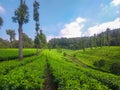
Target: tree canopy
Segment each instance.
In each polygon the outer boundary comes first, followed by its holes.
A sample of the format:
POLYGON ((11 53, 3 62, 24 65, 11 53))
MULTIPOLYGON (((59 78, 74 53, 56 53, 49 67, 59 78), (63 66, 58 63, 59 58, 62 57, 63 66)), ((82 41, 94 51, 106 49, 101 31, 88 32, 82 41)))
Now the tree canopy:
POLYGON ((9 29, 7 30, 6 31, 6 35, 7 33, 10 37, 11 49, 12 47, 12 42, 15 41, 15 36, 16 34, 14 30, 10 29, 9 29))
POLYGON ((81 49, 85 50, 85 48, 89 48, 90 46, 91 50, 94 46, 94 48, 98 47, 107 46, 119 46, 120 44, 120 29, 109 30, 108 32, 108 29, 106 29, 106 31, 99 34, 93 34, 95 35, 90 37, 86 37, 70 38, 55 38, 51 39, 48 43, 49 48, 55 48, 59 47, 61 48, 72 49, 76 50, 77 49, 81 49))
POLYGON ((0 29, 3 24, 3 20, 1 16, 0 19, 0 29))
POLYGON ((16 11, 15 9, 14 17, 12 17, 13 21, 14 22, 19 24, 18 33, 19 31, 19 46, 18 44, 19 48, 19 59, 21 60, 23 57, 23 50, 22 52, 23 46, 23 38, 22 40, 23 36, 22 37, 23 32, 22 27, 24 23, 28 23, 29 19, 29 15, 28 8, 25 2, 26 1, 20 0, 20 5, 16 11))
POLYGON ((36 23, 35 24, 36 28, 35 26, 35 29, 38 35, 39 25, 40 27, 39 20, 39 10, 38 12, 39 8, 39 3, 35 0, 33 4, 33 10, 34 14, 33 12, 33 18, 36 23))
POLYGON ((21 0, 21 3, 17 10, 15 10, 14 15, 16 15, 12 17, 13 22, 17 23, 21 25, 21 24, 28 23, 29 19, 29 15, 28 8, 24 0, 24 3, 23 0, 21 0))
POLYGON ((30 48, 34 47, 34 44, 32 40, 27 34, 23 33, 23 47, 26 48, 30 48))

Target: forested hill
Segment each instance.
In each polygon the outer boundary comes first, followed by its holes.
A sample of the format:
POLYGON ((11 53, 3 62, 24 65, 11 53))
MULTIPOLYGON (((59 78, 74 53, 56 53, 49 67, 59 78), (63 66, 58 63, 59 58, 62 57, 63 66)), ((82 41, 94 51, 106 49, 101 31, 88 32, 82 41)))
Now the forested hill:
POLYGON ((89 37, 85 37, 69 38, 55 38, 50 40, 48 44, 49 48, 61 48, 72 49, 76 50, 77 49, 84 49, 90 47, 92 50, 92 47, 96 47, 109 46, 120 46, 120 28, 118 29, 111 30, 108 28, 107 27, 106 31, 99 34, 94 34, 94 36, 89 37))

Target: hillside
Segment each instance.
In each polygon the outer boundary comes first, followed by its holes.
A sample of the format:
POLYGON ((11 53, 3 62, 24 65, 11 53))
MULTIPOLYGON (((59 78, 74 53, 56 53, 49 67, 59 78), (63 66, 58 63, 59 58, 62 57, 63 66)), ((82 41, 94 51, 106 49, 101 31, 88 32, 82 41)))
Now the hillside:
MULTIPOLYGON (((102 48, 97 48, 92 50, 88 48, 84 53, 82 50, 73 51, 73 50, 58 49, 54 49, 48 50, 48 49, 41 51, 39 55, 37 57, 36 55, 32 56, 26 57, 21 61, 18 60, 18 59, 6 61, 7 60, 0 62, 0 89, 3 90, 19 90, 17 89, 24 90, 82 90, 119 90, 120 88, 120 77, 119 75, 115 75, 107 72, 103 72, 102 70, 97 70, 98 67, 93 66, 93 62, 98 60, 102 58, 103 59, 105 60, 105 66, 100 69, 102 69, 107 71, 107 67, 114 62, 120 63, 120 58, 119 54, 120 50, 120 47, 113 47, 107 48, 109 47, 104 47, 102 48), (88 67, 88 65, 90 66, 92 67, 88 67)), ((13 49, 9 49, 7 52, 6 56, 11 54, 12 56, 12 51, 14 52, 13 53, 17 50, 13 49)), ((26 53, 30 54, 28 51, 34 52, 34 49, 26 49, 26 53)), ((2 50, 2 52, 6 52, 6 50, 2 50)))
POLYGON ((120 63, 120 47, 119 46, 115 46, 107 47, 108 46, 100 48, 95 48, 91 50, 90 48, 86 49, 84 53, 83 50, 78 50, 72 53, 71 55, 76 57, 74 58, 78 58, 77 59, 85 64, 94 68, 97 68, 104 71, 110 72, 110 66, 114 63, 120 63), (99 67, 101 66, 94 65, 96 61, 97 62, 101 60, 103 60, 105 64, 106 65, 99 67))

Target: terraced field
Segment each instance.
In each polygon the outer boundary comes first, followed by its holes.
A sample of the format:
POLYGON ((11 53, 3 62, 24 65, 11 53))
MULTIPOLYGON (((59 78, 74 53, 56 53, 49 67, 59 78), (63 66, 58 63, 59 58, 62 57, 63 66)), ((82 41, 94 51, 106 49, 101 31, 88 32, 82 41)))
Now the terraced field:
MULTIPOLYGON (((99 57, 100 53, 104 55, 105 54, 101 53, 106 47, 102 48, 104 49, 98 48, 93 50, 95 52, 92 57, 90 54, 91 54, 92 50, 89 50, 89 49, 85 52, 78 50, 80 51, 63 50, 60 52, 57 50, 56 49, 52 50, 44 50, 37 56, 26 57, 21 61, 20 61, 17 59, 13 60, 5 61, 0 62, 0 90, 120 90, 120 76, 105 72, 95 69, 96 67, 91 64, 93 58, 94 57, 96 56, 98 59, 95 58, 95 60, 99 60, 101 56, 100 55, 99 57), (88 64, 86 56, 90 57, 91 56, 92 58, 90 59, 89 57, 88 64), (85 64, 86 66, 86 67, 84 66, 85 64), (87 67, 90 66, 92 67, 87 67)), ((112 47, 110 49, 116 50, 114 51, 110 52, 105 51, 110 54, 109 55, 101 57, 104 58, 108 63, 109 64, 104 67, 102 67, 102 69, 106 68, 112 61, 112 59, 111 57, 115 57, 115 55, 118 59, 117 62, 119 62, 119 47, 112 47), (112 52, 114 52, 117 54, 112 54, 112 52), (109 56, 110 55, 111 55, 113 56, 109 56), (110 60, 109 57, 111 58, 110 60)))
POLYGON ((81 50, 77 50, 79 51, 74 52, 71 54, 68 55, 74 56, 75 54, 75 58, 76 58, 81 62, 94 68, 96 68, 100 69, 104 71, 110 72, 109 69, 112 63, 120 63, 120 47, 118 46, 113 46, 111 47, 106 47, 100 48, 96 48, 92 50, 90 49, 86 49, 86 51, 84 52, 81 50), (104 60, 105 64, 104 66, 100 67, 95 66, 94 63, 95 62, 101 61, 99 60, 104 60))
MULTIPOLYGON (((18 49, 0 49, 0 61, 5 61, 15 59, 19 58, 18 57, 18 49)), ((30 56, 35 55, 36 50, 34 49, 23 49, 23 56, 26 57, 30 56)))

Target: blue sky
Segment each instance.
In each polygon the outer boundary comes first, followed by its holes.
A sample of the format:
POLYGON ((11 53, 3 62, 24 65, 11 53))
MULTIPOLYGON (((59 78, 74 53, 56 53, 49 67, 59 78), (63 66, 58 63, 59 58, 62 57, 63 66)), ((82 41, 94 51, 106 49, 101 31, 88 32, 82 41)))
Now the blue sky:
MULTIPOLYGON (((55 37, 57 38, 64 37, 70 38, 71 37, 91 36, 92 35, 95 33, 97 34, 101 32, 106 30, 106 28, 114 29, 115 28, 120 28, 120 0, 38 0, 38 1, 40 4, 40 11, 39 9, 40 15, 40 27, 46 35, 48 40, 55 37)), ((14 16, 14 12, 17 7, 18 9, 19 4, 19 0, 0 0, 0 16, 3 18, 4 22, 2 27, 0 31, 0 37, 5 39, 9 39, 9 37, 10 36, 6 35, 6 29, 14 29, 16 33, 16 38, 18 38, 18 25, 17 23, 13 23, 11 17, 14 16)), ((29 8, 30 16, 29 18, 30 20, 28 24, 24 24, 23 27, 23 32, 24 32, 30 37, 33 39, 34 39, 35 33, 35 23, 33 20, 33 7, 32 5, 34 0, 26 0, 26 4, 27 4, 29 8)))

